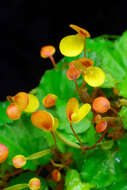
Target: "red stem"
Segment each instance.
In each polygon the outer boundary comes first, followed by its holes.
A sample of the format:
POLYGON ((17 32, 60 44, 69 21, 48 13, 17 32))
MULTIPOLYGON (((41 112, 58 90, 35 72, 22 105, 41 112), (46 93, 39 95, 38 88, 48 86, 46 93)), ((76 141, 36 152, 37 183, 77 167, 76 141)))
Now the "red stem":
POLYGON ((94 143, 94 145, 90 147, 86 147, 85 150, 91 150, 95 148, 96 148, 97 145, 102 141, 109 129, 109 127, 107 127, 107 129, 105 131, 96 143, 95 145, 94 143))
POLYGON ((82 147, 83 147, 82 143, 79 138, 72 126, 71 122, 70 125, 70 126, 73 133, 75 137, 76 137, 79 142, 81 146, 82 147))
POLYGON ((118 115, 117 111, 112 107, 110 107, 110 110, 114 112, 116 116, 117 115, 118 115))
POLYGON ((56 138, 52 130, 51 132, 52 136, 54 140, 54 144, 55 142, 54 146, 56 149, 56 138))
POLYGON ((51 61, 54 68, 57 68, 55 60, 53 56, 51 56, 49 57, 51 61))

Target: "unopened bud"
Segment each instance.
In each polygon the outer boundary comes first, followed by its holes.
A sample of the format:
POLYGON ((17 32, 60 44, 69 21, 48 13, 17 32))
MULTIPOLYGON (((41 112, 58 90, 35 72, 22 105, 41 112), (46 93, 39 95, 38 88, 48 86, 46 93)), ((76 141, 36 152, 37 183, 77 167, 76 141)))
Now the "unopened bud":
POLYGON ((30 180, 28 185, 29 185, 30 190, 36 190, 40 189, 41 182, 40 181, 38 178, 35 177, 30 180))
POLYGON ((56 100, 57 96, 53 94, 47 94, 49 95, 45 96, 43 100, 42 101, 42 102, 44 106, 44 107, 48 108, 52 107, 56 104, 56 100))
POLYGON ((8 149, 4 144, 0 144, 0 163, 4 162, 7 158, 8 156, 8 149))
POLYGON ((26 158, 22 155, 17 155, 12 159, 13 165, 15 168, 22 168, 26 163, 26 158))
POLYGON ((53 181, 58 182, 61 180, 61 174, 59 170, 55 169, 54 169, 51 174, 52 178, 53 181))

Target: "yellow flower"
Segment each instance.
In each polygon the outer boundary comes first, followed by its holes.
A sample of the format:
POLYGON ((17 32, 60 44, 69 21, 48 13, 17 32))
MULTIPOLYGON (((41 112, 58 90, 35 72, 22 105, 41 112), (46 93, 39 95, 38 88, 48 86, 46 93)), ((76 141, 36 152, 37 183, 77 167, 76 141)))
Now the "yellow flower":
POLYGON ((65 56, 72 57, 74 57, 78 55, 83 51, 84 47, 84 38, 83 38, 78 35, 69 35, 65 37, 60 41, 60 43, 59 48, 61 53, 65 56))
POLYGON ((91 105, 87 103, 82 105, 79 109, 79 103, 77 99, 75 98, 70 98, 68 102, 66 107, 66 111, 67 117, 68 119, 71 124, 80 122, 88 113, 91 109, 91 105))
POLYGON ((37 110, 39 106, 39 102, 37 98, 37 97, 32 94, 28 94, 29 101, 28 105, 24 111, 27 112, 31 113, 37 110))
POLYGON ((90 67, 88 67, 85 72, 84 74, 84 78, 85 82, 87 82, 90 86, 95 87, 101 86, 104 82, 105 80, 105 74, 103 70, 101 68, 92 66, 90 67))
POLYGON ((73 29, 81 36, 86 38, 90 38, 91 37, 89 32, 86 30, 76 25, 72 24, 68 25, 73 29))
POLYGON ((57 118, 53 117, 52 114, 51 114, 48 112, 44 110, 41 110, 34 112, 31 117, 32 124, 38 128, 42 129, 43 130, 48 132, 55 131, 58 126, 59 123, 58 122, 57 118))

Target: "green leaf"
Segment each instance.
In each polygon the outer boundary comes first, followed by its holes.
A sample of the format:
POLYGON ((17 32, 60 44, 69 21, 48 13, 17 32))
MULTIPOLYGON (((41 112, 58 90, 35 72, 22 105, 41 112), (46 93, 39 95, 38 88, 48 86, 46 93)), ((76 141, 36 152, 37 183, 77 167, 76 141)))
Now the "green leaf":
POLYGON ((6 113, 6 110, 9 104, 10 103, 6 101, 4 102, 0 102, 0 126, 1 126, 7 123, 13 123, 13 120, 9 119, 6 113))
MULTIPOLYGON (((28 156, 36 152, 47 149, 48 147, 47 143, 46 143, 43 131, 35 127, 31 124, 30 118, 23 115, 22 118, 16 121, 15 121, 11 124, 6 124, 0 127, 0 142, 4 144, 8 147, 9 151, 8 162, 11 166, 12 164, 12 158, 16 155, 22 154, 27 157, 28 156), (45 140, 45 143, 42 142, 44 142, 45 140)), ((37 165, 44 165, 49 162, 50 158, 51 158, 51 154, 48 154, 48 155, 35 161, 27 161, 27 163, 24 167, 24 169, 28 169, 35 170, 37 165)))
POLYGON ((123 97, 127 98, 127 91, 126 87, 127 83, 127 76, 125 76, 122 82, 117 85, 117 89, 119 90, 119 96, 123 96, 123 97))
POLYGON ((122 119, 124 125, 124 129, 126 129, 127 131, 127 107, 123 106, 119 113, 119 114, 122 119))
POLYGON ((67 171, 67 173, 65 179, 65 184, 66 190, 89 190, 93 187, 94 187, 93 185, 86 183, 81 182, 79 173, 75 170, 71 170, 67 171))
POLYGON ((106 75, 106 80, 104 84, 101 86, 104 88, 111 88, 116 87, 117 84, 123 81, 125 76, 126 76, 127 70, 127 63, 123 57, 124 57, 127 51, 126 50, 127 33, 125 32, 119 39, 114 42, 111 41, 106 39, 103 39, 100 37, 93 39, 87 39, 87 47, 88 51, 87 56, 95 61, 95 66, 97 66, 101 67, 104 71, 106 75), (121 51, 120 52, 118 51, 118 46, 120 50, 121 51), (123 53, 119 53, 122 51, 124 52, 123 53), (121 43, 120 44, 120 45, 117 44, 121 43), (123 48, 125 50, 123 51, 123 48))
MULTIPOLYGON (((18 184, 28 183, 31 178, 36 177, 36 176, 36 173, 30 172, 26 172, 19 175, 19 176, 14 178, 10 180, 9 186, 12 186, 18 184)), ((47 184, 46 184, 45 180, 41 177, 37 177, 38 178, 40 179, 41 183, 41 185, 40 190, 48 190, 47 184)), ((25 188, 24 190, 29 190, 29 188, 25 188)))
POLYGON ((88 156, 84 161, 84 163, 82 167, 81 174, 82 180, 85 182, 92 183, 90 184, 95 184, 97 188, 105 187, 110 185, 111 184, 112 184, 115 179, 115 169, 112 156, 111 156, 109 152, 101 151, 99 150, 95 150, 94 152, 89 155, 88 156))
POLYGON ((125 167, 123 168, 127 168, 127 147, 126 149, 127 145, 127 136, 126 134, 123 138, 117 141, 118 143, 119 156, 121 161, 121 164, 125 167))
MULTIPOLYGON (((71 97, 74 97, 72 96, 79 98, 77 93, 76 92, 76 88, 74 82, 75 81, 68 80, 68 78, 66 76, 66 70, 58 70, 54 69, 52 70, 46 71, 40 82, 40 84, 38 88, 39 92, 39 94, 40 92, 42 97, 48 94, 48 93, 52 93, 58 96, 58 98, 62 99, 67 100, 71 97)), ((80 79, 77 80, 77 81, 80 87, 81 83, 82 85, 82 80, 80 79)))
POLYGON ((115 190, 113 189, 118 190, 127 190, 127 185, 126 174, 126 170, 123 169, 120 158, 119 157, 118 152, 114 152, 112 156, 113 156, 114 160, 115 169, 116 175, 116 179, 110 186, 103 188, 99 189, 102 190, 115 190))

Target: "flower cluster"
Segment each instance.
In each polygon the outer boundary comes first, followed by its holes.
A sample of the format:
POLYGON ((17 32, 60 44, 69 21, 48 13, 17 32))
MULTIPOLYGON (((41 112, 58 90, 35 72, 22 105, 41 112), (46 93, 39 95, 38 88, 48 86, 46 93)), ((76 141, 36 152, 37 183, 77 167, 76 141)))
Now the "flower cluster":
MULTIPOLYGON (((57 101, 61 98, 55 94, 49 92, 42 97, 41 101, 32 93, 20 92, 13 96, 8 96, 7 99, 11 104, 7 107, 6 113, 9 118, 13 120, 19 119, 23 113, 29 113, 31 123, 36 127, 44 131, 44 134, 50 133, 54 140, 54 146, 49 148, 49 149, 34 153, 28 156, 22 155, 23 154, 15 155, 12 159, 12 163, 15 168, 22 168, 26 165, 28 160, 38 159, 50 153, 59 154, 57 150, 57 140, 56 136, 67 145, 75 148, 80 149, 84 152, 92 149, 96 147, 104 137, 108 131, 109 125, 109 121, 114 118, 106 117, 103 115, 111 111, 116 114, 114 109, 112 107, 109 100, 103 95, 96 93, 97 87, 100 87, 105 81, 106 77, 104 71, 99 67, 94 65, 94 61, 87 56, 87 51, 86 47, 87 39, 91 37, 88 31, 78 26, 71 24, 70 27, 77 33, 75 34, 66 36, 60 41, 59 48, 61 53, 65 56, 70 57, 74 57, 78 56, 78 58, 69 63, 66 72, 65 77, 67 77, 67 81, 70 80, 74 81, 79 98, 71 97, 67 100, 65 108, 66 115, 67 121, 76 139, 76 143, 69 140, 60 133, 59 132, 59 127, 61 124, 58 118, 56 113, 52 113, 52 109, 56 110, 57 101), (97 133, 103 133, 97 142, 97 143, 90 147, 87 147, 81 139, 76 133, 73 127, 73 125, 78 123, 86 117, 91 111, 94 117, 92 123, 94 126, 97 133), (94 87, 91 97, 87 92, 86 83, 88 88, 90 87, 94 87), (77 80, 80 78, 83 84, 79 88, 77 80), (84 88, 84 91, 81 90, 84 88)), ((55 70, 53 71, 59 71, 53 56, 56 51, 55 46, 49 45, 41 48, 40 55, 43 59, 49 58, 51 61, 55 70)), ((55 167, 59 167, 59 169, 54 168, 51 172, 52 181, 57 182, 61 181, 62 177, 60 170, 64 167, 69 167, 64 162, 56 164, 52 160, 52 162, 55 167)), ((20 187, 28 187, 32 190, 38 190, 40 187, 40 181, 38 178, 34 178, 29 181, 28 185, 27 183, 20 187)), ((0 143, 0 163, 4 162, 8 156, 8 148, 4 145, 0 143)), ((57 155, 55 158, 59 157, 57 155)))

